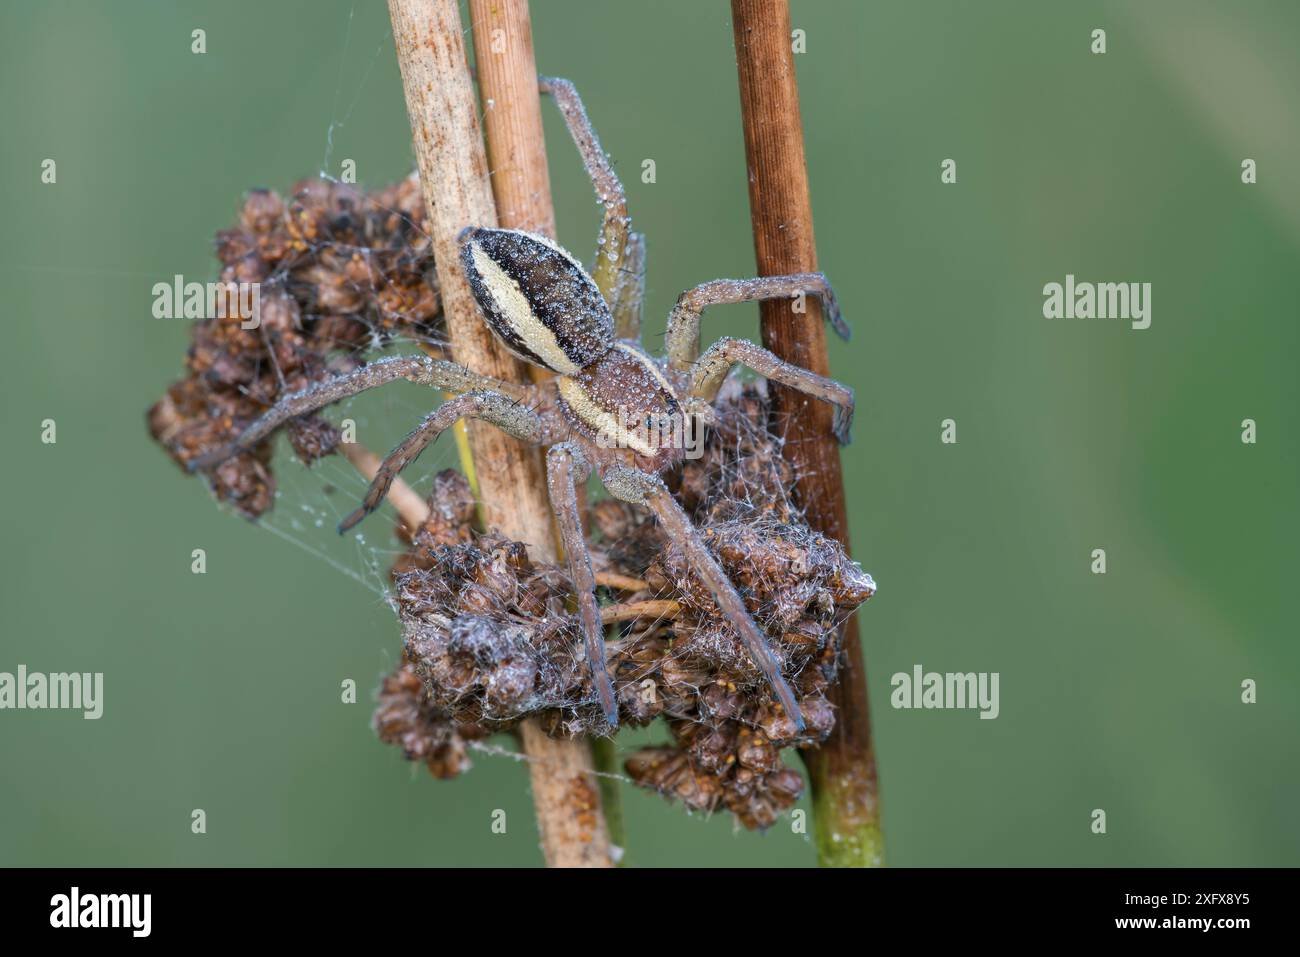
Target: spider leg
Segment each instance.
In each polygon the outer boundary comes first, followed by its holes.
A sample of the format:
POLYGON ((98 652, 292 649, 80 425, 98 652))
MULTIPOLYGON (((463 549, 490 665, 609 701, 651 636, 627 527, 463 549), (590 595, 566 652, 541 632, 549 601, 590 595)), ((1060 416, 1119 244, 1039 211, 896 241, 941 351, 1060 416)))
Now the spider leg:
POLYGON ((736 628, 751 658, 800 734, 806 729, 798 701, 781 671, 781 665, 768 640, 754 621, 737 590, 708 549, 701 535, 658 477, 642 471, 614 465, 603 473, 602 481, 614 497, 649 507, 671 539, 681 547, 689 565, 715 598, 723 618, 736 628))
POLYGON ((553 98, 563 117, 567 128, 581 156, 597 197, 605 210, 595 262, 590 273, 613 311, 618 311, 618 303, 625 297, 635 297, 635 284, 623 279, 624 270, 628 268, 628 245, 631 235, 624 189, 601 146, 580 97, 571 81, 559 78, 539 76, 539 91, 553 98))
POLYGON ((711 305, 731 304, 810 294, 819 296, 823 304, 826 318, 836 332, 846 341, 850 336, 850 329, 840 312, 837 300, 826 276, 821 271, 741 280, 721 279, 703 283, 681 294, 668 319, 666 335, 666 352, 672 369, 683 370, 688 368, 700 354, 699 320, 703 310, 711 305))
POLYGON ((786 362, 771 352, 749 341, 726 337, 713 344, 697 362, 691 376, 688 395, 711 403, 716 397, 724 381, 734 366, 742 363, 770 380, 831 403, 834 407, 832 430, 841 445, 849 444, 855 403, 852 389, 833 380, 786 362))
POLYGON ((399 356, 374 361, 351 373, 339 376, 283 397, 230 443, 195 458, 188 465, 190 472, 206 470, 257 444, 289 420, 376 387, 401 379, 453 392, 464 392, 473 389, 496 390, 522 399, 525 393, 522 388, 470 372, 464 367, 448 361, 421 356, 399 356))
POLYGON ((594 592, 596 584, 583 532, 576 491, 577 483, 585 481, 591 474, 591 467, 575 444, 567 442, 552 446, 547 452, 547 477, 549 494, 577 598, 580 621, 583 629, 586 655, 602 710, 611 729, 618 727, 618 706, 606 661, 606 651, 600 614, 594 592))
POLYGON ((478 419, 492 423, 517 439, 537 443, 542 436, 542 423, 537 414, 514 399, 495 391, 472 391, 447 400, 433 412, 384 458, 360 506, 339 523, 338 530, 341 534, 353 527, 379 507, 399 473, 418 458, 421 452, 443 432, 462 418, 478 419))
POLYGON ((644 299, 646 247, 643 233, 629 233, 623 265, 620 269, 611 305, 616 337, 620 339, 631 339, 639 342, 644 299))

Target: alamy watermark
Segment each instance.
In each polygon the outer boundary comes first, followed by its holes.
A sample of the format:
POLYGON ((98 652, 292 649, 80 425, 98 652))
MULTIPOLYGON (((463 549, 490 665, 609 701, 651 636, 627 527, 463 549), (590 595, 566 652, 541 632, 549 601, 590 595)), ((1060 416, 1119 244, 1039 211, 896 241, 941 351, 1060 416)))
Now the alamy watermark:
POLYGON ((643 454, 649 454, 662 449, 683 449, 686 459, 693 460, 704 456, 705 426, 695 415, 685 412, 654 414, 630 411, 627 407, 619 407, 613 418, 613 428, 602 428, 597 432, 596 443, 600 448, 632 449, 643 454))
POLYGON ((911 673, 899 671, 891 677, 891 705, 896 709, 979 709, 981 719, 996 719, 1000 713, 999 692, 1000 672, 981 672, 951 673, 925 672, 921 664, 915 664, 911 673))
POLYGON ((151 894, 82 894, 78 886, 72 886, 69 894, 57 894, 51 897, 50 926, 54 928, 130 928, 134 937, 149 937, 151 930, 151 894))
POLYGON ((1050 282, 1043 287, 1043 317, 1051 319, 1116 319, 1130 321, 1132 329, 1145 330, 1151 326, 1151 283, 1127 282, 1077 282, 1073 274, 1067 274, 1064 283, 1050 282))
POLYGON ((152 287, 153 303, 152 310, 154 318, 167 319, 219 319, 238 318, 242 329, 257 329, 260 325, 260 282, 221 281, 202 283, 196 281, 186 282, 181 274, 176 274, 171 282, 158 282, 152 287))
POLYGON ((103 673, 54 673, 28 672, 26 666, 19 664, 16 673, 0 672, 0 709, 31 710, 81 710, 85 719, 92 720, 100 718, 103 712, 103 673))

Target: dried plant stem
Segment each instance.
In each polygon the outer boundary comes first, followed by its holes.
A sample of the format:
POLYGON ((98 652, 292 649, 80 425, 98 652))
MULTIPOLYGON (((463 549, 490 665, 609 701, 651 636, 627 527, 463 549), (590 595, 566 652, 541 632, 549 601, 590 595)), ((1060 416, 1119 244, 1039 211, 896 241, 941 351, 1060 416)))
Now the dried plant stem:
MULTIPOLYGON (((556 233, 529 11, 528 0, 470 0, 469 7, 492 187, 501 226, 535 232, 554 238, 556 233)), ((608 832, 620 860, 625 841, 619 782, 610 773, 616 770, 616 749, 612 742, 601 739, 592 742, 593 767, 602 772, 598 779, 608 832)), ((551 377, 549 373, 537 366, 528 367, 535 382, 551 377)), ((578 500, 585 519, 586 501, 585 488, 578 488, 578 500)))
POLYGON ((470 0, 469 7, 474 42, 475 62, 482 100, 484 132, 491 173, 491 183, 501 227, 523 229, 554 238, 555 228, 528 3, 524 0, 470 0))
POLYGON ((648 590, 650 586, 646 581, 625 575, 612 572, 596 572, 594 577, 597 585, 624 591, 636 592, 648 590))
MULTIPOLYGON (((472 370, 509 381, 521 381, 528 373, 497 341, 481 318, 459 265, 456 237, 465 226, 495 226, 498 222, 467 62, 458 5, 454 0, 389 0, 389 8, 427 213, 452 356, 472 370)), ((534 801, 546 860, 550 866, 611 866, 608 840, 589 748, 585 742, 550 739, 532 719, 521 725, 521 737, 529 762, 534 801)), ((537 560, 554 561, 556 552, 540 452, 478 422, 469 426, 469 440, 478 476, 484 524, 528 545, 537 560)))
POLYGON ((652 599, 639 602, 609 605, 601 609, 601 622, 607 624, 644 618, 657 619, 675 618, 680 612, 681 608, 677 601, 669 599, 652 599))
MULTIPOLYGON (((794 61, 788 0, 731 0, 738 68, 752 221, 759 274, 772 275, 816 271, 817 262, 794 61)), ((839 713, 835 732, 821 748, 803 751, 812 785, 819 860, 823 866, 880 866, 883 862, 876 768, 867 701, 865 674, 855 615, 845 626, 846 663, 839 685, 827 694, 839 713)), ((773 387, 774 416, 785 427, 785 454, 795 467, 798 478, 795 493, 811 527, 849 545, 845 497, 838 449, 832 437, 830 407, 785 388, 773 387)), ((763 344, 787 361, 821 374, 830 373, 820 302, 810 296, 801 315, 789 301, 767 301, 761 305, 763 344)))

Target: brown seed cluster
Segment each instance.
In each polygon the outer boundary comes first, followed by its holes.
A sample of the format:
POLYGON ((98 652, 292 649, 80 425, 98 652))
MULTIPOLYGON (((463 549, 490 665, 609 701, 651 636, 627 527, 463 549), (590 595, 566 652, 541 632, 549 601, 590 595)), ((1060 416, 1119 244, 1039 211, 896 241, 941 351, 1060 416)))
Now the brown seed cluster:
MULTIPOLYGON (((770 408, 762 389, 735 390, 718 405, 717 424, 710 430, 704 457, 685 463, 679 495, 703 536, 783 662, 783 671, 799 698, 806 729, 802 738, 763 680, 731 624, 720 617, 710 594, 688 570, 679 547, 663 539, 657 527, 623 503, 600 502, 594 513, 608 543, 610 561, 650 559, 642 574, 654 593, 671 596, 682 606, 677 618, 642 637, 614 660, 631 655, 636 663, 620 664, 624 703, 635 694, 628 679, 653 678, 675 746, 637 752, 625 764, 636 782, 705 812, 726 806, 746 828, 766 828, 803 793, 802 777, 780 759, 784 748, 826 740, 836 716, 824 693, 839 675, 841 624, 876 591, 872 579, 848 558, 840 544, 810 530, 788 496, 795 478, 769 425, 770 408)), ((637 719, 652 715, 656 707, 647 701, 637 719)))
POLYGON ((532 562, 523 545, 494 532, 479 534, 473 530, 474 500, 464 475, 448 469, 435 478, 428 521, 409 539, 410 546, 391 569, 407 658, 428 689, 430 703, 457 722, 491 730, 508 729, 525 716, 568 708, 582 713, 572 732, 581 734, 600 712, 582 703, 593 694, 582 651, 582 633, 576 617, 565 608, 573 592, 567 575, 556 565, 532 562))
MULTIPOLYGON (((767 425, 768 406, 760 389, 749 389, 722 403, 703 458, 686 464, 679 493, 711 547, 782 659, 784 672, 799 696, 806 729, 802 736, 773 697, 732 626, 646 511, 608 498, 593 506, 592 554, 596 570, 625 586, 606 600, 605 613, 645 607, 647 614, 608 615, 618 621, 607 645, 623 723, 639 727, 663 716, 673 744, 632 754, 625 767, 635 782, 704 812, 726 807, 747 828, 766 828, 802 794, 802 777, 782 762, 783 749, 826 739, 836 718, 824 692, 838 675, 841 622, 874 592, 874 582, 833 542, 809 530, 787 498, 792 476, 767 425)), ((436 478, 429 522, 415 534, 393 571, 409 669, 423 682, 433 714, 472 735, 508 728, 525 716, 538 716, 553 734, 602 734, 606 731, 587 670, 568 577, 559 567, 531 562, 521 544, 472 529, 473 503, 465 478, 450 470, 436 478)))
POLYGON ((378 693, 378 703, 371 723, 382 741, 399 746, 407 760, 424 762, 435 778, 444 779, 455 777, 470 767, 466 743, 486 736, 487 731, 470 724, 455 723, 430 703, 425 686, 408 662, 404 662, 399 668, 384 679, 378 693))
MULTIPOLYGON (((591 548, 608 622, 607 665, 613 675, 623 725, 643 726, 663 717, 672 740, 630 756, 625 769, 635 782, 702 812, 728 809, 746 828, 768 828, 803 792, 802 777, 782 761, 785 749, 824 741, 836 719, 824 692, 838 678, 841 624, 874 590, 874 583, 834 542, 810 530, 787 496, 795 478, 769 425, 770 409, 762 387, 732 388, 719 404, 702 459, 685 462, 673 489, 772 644, 801 703, 803 735, 771 694, 736 631, 646 510, 605 499, 592 506, 591 548)), ((440 304, 418 182, 412 177, 373 194, 315 179, 298 184, 288 202, 266 189, 247 195, 236 226, 217 235, 222 282, 260 283, 260 325, 248 329, 234 302, 194 325, 185 374, 149 412, 150 431, 180 466, 230 441, 283 395, 361 365, 363 351, 403 336, 436 353, 442 334, 440 304)), ((408 547, 391 570, 404 644, 402 664, 382 682, 373 721, 378 736, 444 779, 467 770, 470 744, 533 715, 554 735, 607 734, 586 664, 570 579, 559 566, 531 562, 522 544, 474 528, 475 504, 464 476, 450 470, 436 477, 427 521, 413 536, 398 528, 408 547)), ((270 440, 219 465, 208 477, 215 493, 251 518, 271 508, 275 489, 270 440)), ((335 450, 340 434, 326 419, 314 414, 294 421, 284 429, 299 458, 307 465, 335 450)))
MULTIPOLYGON (((437 340, 441 315, 430 245, 421 228, 425 212, 418 183, 413 177, 369 195, 346 185, 313 179, 297 184, 288 202, 270 190, 254 190, 246 196, 237 225, 216 235, 221 283, 259 283, 259 324, 253 329, 231 291, 212 317, 194 323, 184 378, 174 383, 148 413, 150 431, 179 465, 231 440, 282 396, 360 364, 360 352, 401 335, 421 341, 437 340)), ((275 489, 270 440, 219 465, 208 478, 216 495, 252 518, 271 508, 275 489)), ((320 416, 306 416, 285 428, 297 456, 308 464, 333 451, 340 439, 337 430, 320 416)))

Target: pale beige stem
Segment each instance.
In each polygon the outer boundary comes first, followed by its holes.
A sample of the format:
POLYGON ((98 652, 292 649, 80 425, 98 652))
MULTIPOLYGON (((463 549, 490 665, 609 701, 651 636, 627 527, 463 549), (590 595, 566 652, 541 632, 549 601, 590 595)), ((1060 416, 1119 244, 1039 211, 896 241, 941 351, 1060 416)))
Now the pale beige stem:
POLYGON ((649 583, 641 579, 607 571, 595 573, 595 580, 598 585, 623 591, 634 592, 649 590, 649 583))
POLYGON ((643 618, 661 619, 674 618, 680 613, 681 606, 677 601, 668 599, 654 599, 638 602, 617 604, 606 606, 601 609, 601 622, 607 624, 643 618))
MULTIPOLYGON (((452 357, 474 371, 510 381, 525 381, 527 370, 496 341, 482 320, 459 264, 456 236, 467 226, 496 226, 498 222, 467 61, 459 12, 456 0, 388 0, 427 214, 452 357)), ((589 746, 583 741, 549 739, 535 721, 525 721, 520 735, 529 760, 534 799, 546 862, 552 866, 611 866, 608 841, 589 746)), ((484 525, 527 544, 531 555, 539 561, 554 561, 556 552, 542 461, 538 451, 489 426, 472 422, 468 433, 479 484, 484 525)))

